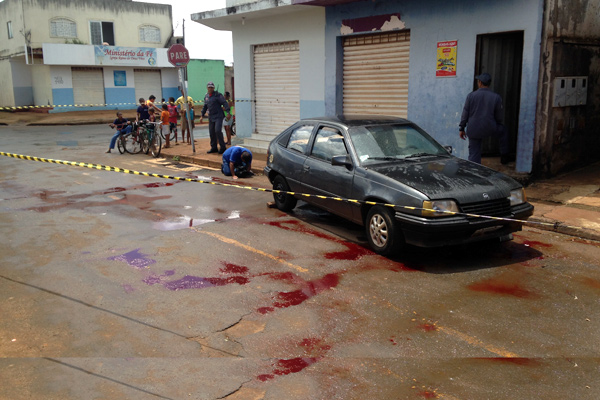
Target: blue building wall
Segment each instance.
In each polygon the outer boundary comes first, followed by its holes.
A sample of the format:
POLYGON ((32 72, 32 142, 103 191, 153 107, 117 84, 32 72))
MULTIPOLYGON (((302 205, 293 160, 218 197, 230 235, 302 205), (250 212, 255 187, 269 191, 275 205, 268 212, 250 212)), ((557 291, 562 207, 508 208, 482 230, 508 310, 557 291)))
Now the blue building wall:
POLYGON ((453 146, 455 155, 464 158, 468 155, 467 143, 458 137, 458 126, 465 98, 473 88, 474 78, 477 35, 513 31, 524 31, 524 41, 516 170, 520 172, 531 172, 534 140, 541 33, 543 14, 543 0, 494 0, 478 1, 470 0, 449 2, 441 0, 404 0, 380 2, 363 1, 327 8, 326 21, 326 54, 335 56, 326 57, 325 74, 325 105, 327 114, 335 114, 341 107, 342 48, 340 31, 342 20, 395 13, 400 13, 402 20, 410 31, 410 50, 408 118, 417 123, 443 144, 453 146), (457 39, 457 76, 453 78, 437 78, 435 74, 437 42, 457 39))
POLYGON ((135 88, 115 88, 105 87, 105 98, 106 104, 108 104, 107 108, 122 109, 133 109, 137 107, 137 100, 135 97, 135 88))

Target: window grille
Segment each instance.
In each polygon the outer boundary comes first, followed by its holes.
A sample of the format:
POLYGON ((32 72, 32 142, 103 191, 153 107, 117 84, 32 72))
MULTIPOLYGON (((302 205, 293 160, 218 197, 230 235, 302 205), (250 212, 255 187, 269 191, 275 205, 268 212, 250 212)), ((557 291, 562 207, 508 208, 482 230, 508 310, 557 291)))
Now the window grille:
POLYGON ((145 25, 147 26, 142 26, 139 30, 140 42, 159 43, 161 42, 160 29, 156 27, 145 25))
POLYGON ((50 21, 50 37, 77 38, 77 28, 76 23, 70 20, 63 18, 59 18, 50 21))

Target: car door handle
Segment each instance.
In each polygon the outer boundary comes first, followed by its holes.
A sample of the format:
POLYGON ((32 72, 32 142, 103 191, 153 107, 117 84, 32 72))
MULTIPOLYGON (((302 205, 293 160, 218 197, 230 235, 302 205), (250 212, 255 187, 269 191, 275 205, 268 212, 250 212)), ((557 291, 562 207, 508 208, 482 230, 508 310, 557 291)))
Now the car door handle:
POLYGON ((305 166, 304 164, 303 169, 305 172, 309 172, 310 170, 310 166, 306 165, 305 166))

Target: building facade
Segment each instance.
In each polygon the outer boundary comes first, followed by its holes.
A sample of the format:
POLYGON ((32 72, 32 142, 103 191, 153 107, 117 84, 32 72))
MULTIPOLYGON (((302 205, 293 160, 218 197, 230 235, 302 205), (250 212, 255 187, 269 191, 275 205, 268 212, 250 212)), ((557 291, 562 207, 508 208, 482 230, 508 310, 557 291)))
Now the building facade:
MULTIPOLYGON (((597 21, 600 0, 558 6, 558 0, 421 1, 415 0, 262 0, 256 1, 228 0, 227 8, 192 15, 193 20, 216 29, 232 31, 236 78, 235 82, 238 135, 246 138, 247 145, 261 151, 274 135, 299 118, 335 114, 384 114, 408 118, 424 128, 443 144, 452 146, 456 155, 467 158, 467 144, 458 137, 458 125, 466 95, 476 88, 474 76, 487 71, 493 78, 491 89, 503 96, 505 113, 504 120, 510 134, 511 152, 516 156, 515 171, 524 173, 553 174, 580 163, 598 160, 599 128, 594 122, 598 117, 600 62, 598 40, 600 26, 597 21), (553 101, 556 84, 570 102, 553 101), (566 86, 587 100, 575 102, 566 86), (562 149, 568 149, 569 155, 562 154, 562 149)), ((484 145, 484 154, 498 155, 498 141, 491 137, 484 145)))
POLYGON ((170 5, 135 2, 128 0, 4 0, 0 5, 0 24, 7 27, 0 32, 0 106, 51 106, 56 111, 67 111, 75 109, 134 108, 140 96, 147 99, 153 93, 158 99, 179 96, 177 70, 167 61, 167 49, 173 41, 172 12, 170 5))
POLYGON ((190 61, 187 67, 188 79, 188 95, 192 97, 195 101, 202 101, 207 91, 206 83, 211 82, 215 83, 215 89, 221 93, 225 93, 225 66, 223 60, 190 60, 190 61))

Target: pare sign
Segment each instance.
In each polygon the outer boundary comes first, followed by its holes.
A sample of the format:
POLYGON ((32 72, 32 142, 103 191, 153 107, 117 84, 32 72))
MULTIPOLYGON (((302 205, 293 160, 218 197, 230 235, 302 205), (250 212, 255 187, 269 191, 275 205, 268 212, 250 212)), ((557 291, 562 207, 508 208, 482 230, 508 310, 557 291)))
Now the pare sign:
POLYGON ((177 67, 183 67, 188 64, 190 59, 188 50, 181 44, 173 44, 168 50, 168 61, 173 65, 177 67))

